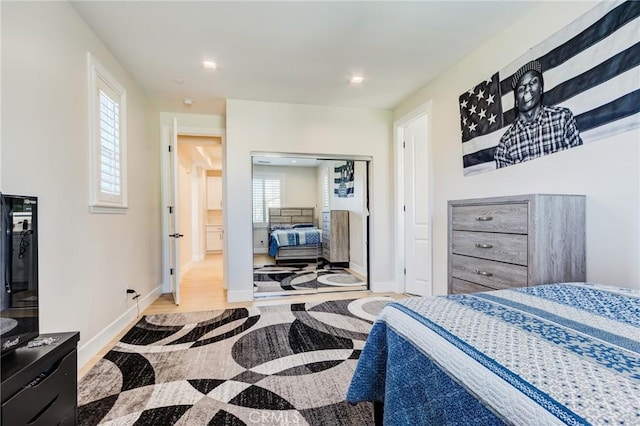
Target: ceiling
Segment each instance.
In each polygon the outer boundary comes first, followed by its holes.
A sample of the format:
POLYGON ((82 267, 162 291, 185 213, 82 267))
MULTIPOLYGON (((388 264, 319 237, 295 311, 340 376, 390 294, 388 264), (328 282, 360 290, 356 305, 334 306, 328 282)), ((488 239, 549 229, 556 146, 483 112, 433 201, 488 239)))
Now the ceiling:
POLYGON ((355 1, 257 1, 72 1, 73 7, 162 111, 225 115, 226 99, 234 99, 348 107, 392 109, 408 96, 466 56, 512 21, 535 6, 536 2, 520 1, 355 1), (202 59, 214 60, 219 65, 216 70, 202 69, 202 59), (366 78, 362 84, 348 84, 354 73, 366 78), (185 96, 194 100, 190 107, 183 104, 185 96))
POLYGON ((178 135, 178 157, 180 161, 184 163, 185 168, 189 169, 193 164, 206 170, 222 170, 222 141, 220 137, 187 135, 178 135))

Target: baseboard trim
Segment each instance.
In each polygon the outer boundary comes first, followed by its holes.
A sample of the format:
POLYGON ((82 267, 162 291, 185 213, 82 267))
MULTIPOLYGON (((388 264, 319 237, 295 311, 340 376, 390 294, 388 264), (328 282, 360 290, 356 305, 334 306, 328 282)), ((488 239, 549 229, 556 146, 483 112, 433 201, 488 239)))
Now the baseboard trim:
MULTIPOLYGON (((137 319, 137 315, 138 309, 135 303, 124 312, 124 313, 95 336, 78 349, 78 371, 104 348, 117 336, 133 322, 137 319)), ((139 298, 139 308, 141 313, 157 299, 161 294, 161 286, 157 286, 155 289, 145 296, 139 298)))
POLYGON ((371 282, 370 286, 370 290, 374 293, 388 293, 386 292, 400 293, 397 284, 393 281, 389 281, 385 282, 371 282))
POLYGON ((254 300, 253 290, 244 290, 236 291, 228 290, 227 296, 228 302, 250 302, 254 300))
POLYGON ((195 263, 194 260, 190 260, 186 265, 180 268, 180 274, 181 276, 187 273, 193 268, 195 263))
POLYGON ((366 276, 366 270, 360 265, 350 262, 349 265, 349 269, 350 269, 356 273, 362 275, 362 276, 366 276))

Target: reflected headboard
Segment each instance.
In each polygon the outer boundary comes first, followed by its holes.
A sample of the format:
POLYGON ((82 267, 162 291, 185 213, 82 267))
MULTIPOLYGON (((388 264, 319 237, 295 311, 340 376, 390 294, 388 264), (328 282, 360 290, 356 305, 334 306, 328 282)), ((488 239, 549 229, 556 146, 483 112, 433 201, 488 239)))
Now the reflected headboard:
POLYGON ((311 223, 315 224, 314 207, 289 207, 285 208, 269 208, 269 228, 271 231, 271 225, 282 224, 286 224, 311 223))

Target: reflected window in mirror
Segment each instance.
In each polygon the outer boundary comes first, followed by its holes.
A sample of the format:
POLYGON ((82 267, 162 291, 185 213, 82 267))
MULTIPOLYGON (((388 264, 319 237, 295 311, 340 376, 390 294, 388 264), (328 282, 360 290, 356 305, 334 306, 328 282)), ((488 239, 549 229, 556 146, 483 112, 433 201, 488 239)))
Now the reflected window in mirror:
POLYGON ((256 174, 253 178, 253 224, 265 224, 269 222, 268 214, 269 208, 277 208, 282 206, 284 181, 284 175, 278 174, 256 174))

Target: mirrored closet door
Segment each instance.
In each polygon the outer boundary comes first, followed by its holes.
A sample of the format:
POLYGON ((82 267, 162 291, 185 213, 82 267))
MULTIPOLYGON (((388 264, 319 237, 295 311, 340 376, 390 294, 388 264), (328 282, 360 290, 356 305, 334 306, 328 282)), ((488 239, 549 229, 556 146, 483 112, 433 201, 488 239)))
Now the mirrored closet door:
POLYGON ((368 289, 368 160, 350 159, 260 153, 252 155, 253 169, 253 189, 252 193, 253 215, 254 293, 255 297, 309 293, 363 290, 368 289))

